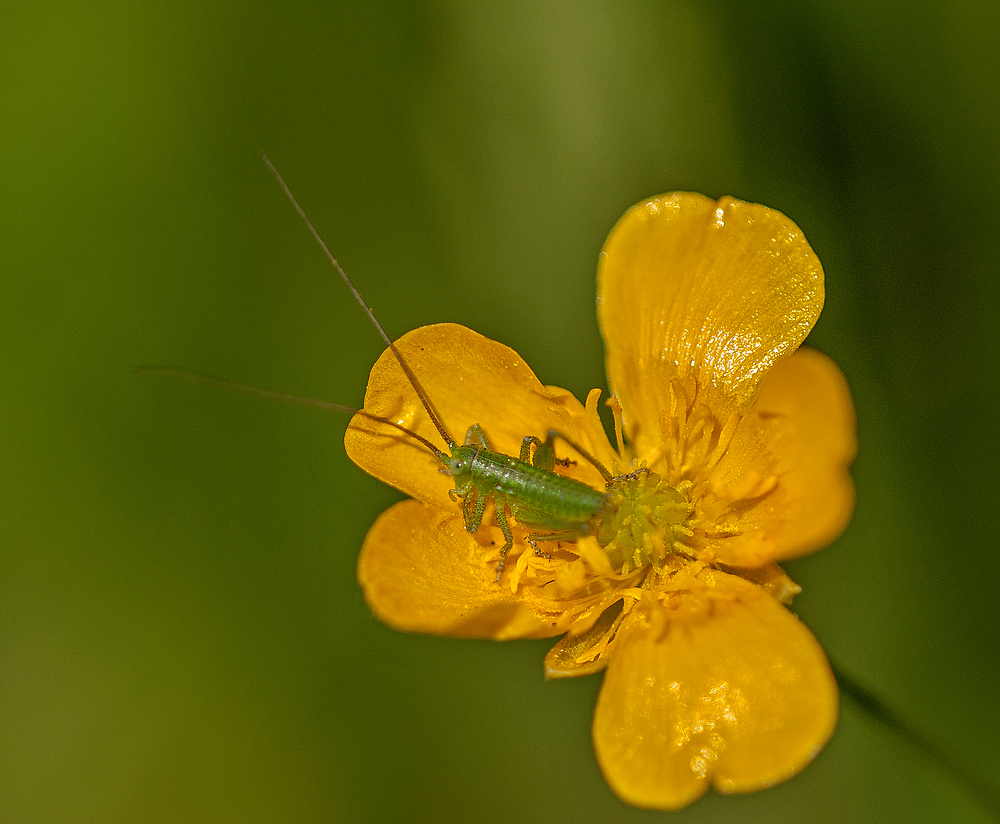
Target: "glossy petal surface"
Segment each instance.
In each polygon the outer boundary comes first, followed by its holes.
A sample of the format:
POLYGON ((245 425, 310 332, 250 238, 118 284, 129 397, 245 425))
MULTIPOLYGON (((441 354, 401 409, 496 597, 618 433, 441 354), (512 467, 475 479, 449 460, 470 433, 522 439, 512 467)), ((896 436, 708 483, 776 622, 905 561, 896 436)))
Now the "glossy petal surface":
POLYGON ((368 604, 382 621, 398 630, 454 636, 501 639, 551 636, 558 632, 551 617, 533 610, 504 587, 495 583, 495 552, 491 563, 487 560, 490 538, 499 530, 486 529, 474 536, 467 532, 457 506, 450 510, 410 500, 395 505, 381 515, 368 533, 359 559, 358 577, 368 604))
POLYGON ((796 350, 814 324, 824 303, 822 266, 795 224, 776 211, 724 197, 718 203, 700 195, 677 193, 650 199, 631 208, 612 230, 601 254, 598 281, 598 314, 606 345, 609 382, 625 410, 626 433, 640 457, 656 449, 660 412, 670 408, 669 386, 672 378, 696 377, 701 398, 721 419, 748 409, 765 374, 778 359, 796 350))
POLYGON ((705 591, 673 594, 665 607, 639 605, 627 619, 610 660, 596 710, 593 732, 599 763, 610 785, 622 799, 641 807, 677 809, 696 799, 711 785, 725 793, 756 791, 790 777, 807 765, 832 734, 837 714, 837 688, 822 649, 805 626, 776 600, 749 582, 721 573, 702 573, 705 591))
POLYGON ((856 423, 852 399, 844 375, 830 358, 807 346, 777 363, 766 376, 755 404, 743 419, 729 449, 712 474, 712 483, 723 496, 756 486, 768 490, 762 495, 729 509, 716 520, 721 529, 737 533, 737 537, 719 543, 718 558, 724 563, 752 567, 805 555, 829 544, 844 531, 854 510, 854 487, 849 468, 857 452, 856 423))

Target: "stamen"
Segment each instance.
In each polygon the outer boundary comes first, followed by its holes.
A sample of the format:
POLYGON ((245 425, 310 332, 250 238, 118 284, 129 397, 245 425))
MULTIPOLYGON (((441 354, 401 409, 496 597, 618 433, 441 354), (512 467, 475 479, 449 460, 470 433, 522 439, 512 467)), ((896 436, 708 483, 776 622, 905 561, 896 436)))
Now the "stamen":
POLYGON ((690 483, 683 489, 673 487, 657 473, 646 470, 619 477, 610 487, 604 512, 596 534, 597 541, 605 550, 613 568, 622 575, 647 568, 660 569, 671 556, 678 552, 683 541, 691 535, 691 529, 684 525, 693 512, 693 506, 687 493, 690 483))
POLYGON ((619 455, 625 460, 626 456, 623 436, 622 411, 622 407, 616 395, 611 395, 606 402, 606 405, 611 408, 613 416, 615 433, 619 455))
POLYGON ((731 414, 720 431, 715 447, 705 461, 703 470, 705 475, 711 472, 728 449, 737 428, 743 416, 736 414, 731 414))

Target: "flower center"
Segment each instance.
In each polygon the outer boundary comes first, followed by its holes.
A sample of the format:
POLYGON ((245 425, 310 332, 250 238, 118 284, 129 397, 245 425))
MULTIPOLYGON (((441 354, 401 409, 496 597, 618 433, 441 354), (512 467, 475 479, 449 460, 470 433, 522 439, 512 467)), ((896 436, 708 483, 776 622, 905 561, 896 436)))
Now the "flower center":
POLYGON ((617 478, 610 484, 596 537, 598 542, 606 551, 615 570, 623 575, 650 566, 659 569, 668 557, 680 551, 682 544, 694 534, 687 524, 694 510, 689 494, 692 483, 684 481, 674 488, 659 474, 644 468, 617 478))

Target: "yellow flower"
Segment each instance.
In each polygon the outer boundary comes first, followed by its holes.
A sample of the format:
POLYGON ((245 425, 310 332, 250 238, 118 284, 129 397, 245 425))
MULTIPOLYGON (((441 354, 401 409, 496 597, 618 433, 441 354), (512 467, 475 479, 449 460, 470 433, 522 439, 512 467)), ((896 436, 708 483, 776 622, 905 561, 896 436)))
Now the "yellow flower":
MULTIPOLYGON (((381 620, 400 630, 493 639, 563 636, 545 658, 548 678, 607 671, 592 726, 597 757, 607 781, 622 799, 638 806, 673 810, 696 800, 711 785, 725 794, 757 790, 787 779, 805 767, 832 735, 839 699, 830 666, 813 634, 785 606, 799 590, 776 563, 807 554, 836 539, 849 521, 855 499, 848 468, 856 452, 854 410, 843 375, 829 358, 812 349, 797 349, 820 314, 824 297, 822 267, 797 227, 776 211, 726 198, 717 203, 699 195, 671 193, 633 206, 612 231, 599 258, 598 303, 618 444, 610 445, 597 414, 599 391, 593 390, 584 405, 560 388, 543 386, 515 351, 461 326, 445 324, 416 329, 396 343, 454 439, 462 442, 467 427, 480 423, 496 451, 517 456, 523 437, 558 429, 621 477, 608 488, 607 504, 587 537, 551 545, 551 559, 533 554, 519 529, 500 584, 494 578, 503 537, 489 509, 479 532, 467 533, 460 505, 448 497, 453 484, 427 449, 397 430, 363 415, 354 417, 345 440, 348 455, 364 470, 412 497, 383 512, 366 537, 357 572, 368 603, 381 620)), ((386 351, 373 368, 365 400, 365 413, 393 420, 437 443, 439 438, 392 354, 386 351)), ((559 441, 558 453, 576 461, 560 471, 605 491, 605 481, 593 465, 559 441)))

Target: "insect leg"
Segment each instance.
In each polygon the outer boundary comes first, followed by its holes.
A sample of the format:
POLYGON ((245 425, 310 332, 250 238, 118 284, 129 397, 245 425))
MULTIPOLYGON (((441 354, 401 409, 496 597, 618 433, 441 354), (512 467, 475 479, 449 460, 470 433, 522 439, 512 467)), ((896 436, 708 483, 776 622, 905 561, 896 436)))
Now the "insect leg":
POLYGON ((555 457, 554 442, 554 437, 551 431, 545 442, 534 436, 526 436, 522 441, 520 456, 520 460, 527 463, 531 463, 534 467, 548 471, 552 471, 556 465, 568 467, 576 462, 569 458, 559 459, 555 457), (531 445, 535 446, 534 458, 530 454, 531 445))
POLYGON ((465 446, 478 446, 488 450, 490 449, 489 443, 485 432, 479 424, 473 424, 467 431, 465 442, 465 446))
POLYGON ((554 465, 554 452, 548 442, 544 442, 540 439, 530 435, 523 438, 519 457, 522 462, 529 463, 538 468, 551 471, 554 465), (535 447, 534 457, 532 458, 530 449, 533 444, 535 447))
POLYGON ((533 533, 526 536, 526 540, 532 548, 536 556, 550 560, 552 559, 552 555, 541 550, 536 542, 543 540, 560 540, 562 536, 550 535, 542 535, 533 533))
POLYGON ((465 519, 466 530, 471 534, 477 532, 483 520, 485 508, 487 502, 488 496, 481 494, 478 489, 473 489, 463 500, 463 512, 465 519))
POLYGON ((591 453, 564 434, 556 430, 550 430, 547 435, 546 444, 551 444, 556 438, 560 438, 568 444, 596 468, 602 475, 607 483, 611 483, 615 478, 607 468, 595 457, 591 453))
POLYGON ((498 524, 505 538, 505 543, 500 551, 500 559, 497 569, 496 582, 500 581, 503 573, 506 557, 513 545, 513 535, 506 514, 506 505, 502 498, 494 494, 495 510, 495 516, 498 524))

